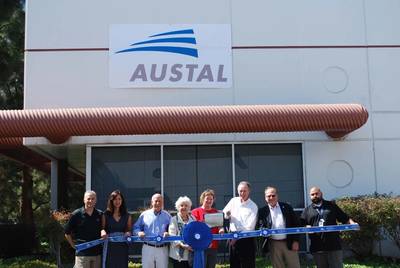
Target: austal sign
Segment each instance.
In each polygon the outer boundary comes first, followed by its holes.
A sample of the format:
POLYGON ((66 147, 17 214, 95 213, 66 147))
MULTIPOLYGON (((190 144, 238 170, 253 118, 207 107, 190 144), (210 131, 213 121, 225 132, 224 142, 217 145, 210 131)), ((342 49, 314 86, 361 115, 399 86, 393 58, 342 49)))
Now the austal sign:
POLYGON ((232 86, 231 26, 227 24, 181 25, 111 25, 110 30, 109 73, 110 88, 131 88, 135 87, 144 88, 169 88, 173 87, 188 88, 228 88, 232 86))

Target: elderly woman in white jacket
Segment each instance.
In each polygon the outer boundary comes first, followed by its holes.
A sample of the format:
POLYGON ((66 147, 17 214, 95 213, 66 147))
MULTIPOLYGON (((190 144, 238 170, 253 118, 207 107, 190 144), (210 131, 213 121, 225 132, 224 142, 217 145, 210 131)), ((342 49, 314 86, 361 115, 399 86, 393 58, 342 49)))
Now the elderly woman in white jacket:
MULTIPOLYGON (((169 229, 169 235, 173 236, 180 235, 186 225, 195 220, 190 214, 192 204, 191 200, 186 196, 182 196, 184 197, 179 197, 175 204, 175 206, 178 212, 176 216, 172 217, 170 222, 169 229)), ((191 267, 191 256, 192 248, 188 245, 181 241, 171 242, 170 247, 169 255, 172 262, 174 268, 187 268, 191 267)))

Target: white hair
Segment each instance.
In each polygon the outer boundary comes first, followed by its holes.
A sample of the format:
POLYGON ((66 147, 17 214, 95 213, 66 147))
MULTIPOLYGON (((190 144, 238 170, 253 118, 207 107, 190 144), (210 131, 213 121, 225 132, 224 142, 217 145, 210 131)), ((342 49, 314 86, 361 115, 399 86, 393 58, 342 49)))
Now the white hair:
POLYGON ((96 197, 97 195, 95 191, 91 190, 87 190, 86 192, 85 190, 84 196, 88 195, 92 195, 96 197))
POLYGON ((247 181, 241 181, 238 185, 238 189, 240 185, 242 185, 247 186, 250 190, 251 188, 251 184, 247 181))
POLYGON ((191 208, 192 204, 192 202, 190 198, 186 196, 182 196, 178 198, 175 204, 175 208, 178 210, 179 210, 179 206, 183 203, 186 203, 188 205, 189 209, 191 208))

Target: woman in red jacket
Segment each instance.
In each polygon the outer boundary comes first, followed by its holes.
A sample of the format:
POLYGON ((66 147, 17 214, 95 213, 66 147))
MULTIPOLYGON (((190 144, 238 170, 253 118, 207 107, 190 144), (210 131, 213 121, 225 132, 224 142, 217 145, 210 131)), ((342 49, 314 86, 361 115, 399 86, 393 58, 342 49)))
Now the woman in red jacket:
MULTIPOLYGON (((200 200, 201 206, 193 210, 192 211, 192 216, 198 221, 204 222, 205 220, 204 214, 218 213, 219 211, 213 207, 215 199, 215 192, 211 189, 205 189, 200 196, 200 200)), ((215 268, 217 261, 218 241, 213 240, 209 247, 205 252, 204 257, 205 255, 205 268, 215 268)), ((219 228, 220 227, 214 227, 210 229, 213 234, 223 233, 224 231, 223 227, 219 228)))

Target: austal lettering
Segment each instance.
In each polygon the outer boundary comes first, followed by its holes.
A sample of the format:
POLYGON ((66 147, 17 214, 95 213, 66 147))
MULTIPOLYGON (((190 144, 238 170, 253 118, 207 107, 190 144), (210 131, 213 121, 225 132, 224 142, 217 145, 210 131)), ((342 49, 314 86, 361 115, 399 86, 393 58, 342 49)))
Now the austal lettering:
POLYGON ((171 68, 171 74, 172 74, 169 79, 169 81, 174 82, 180 81, 182 78, 182 72, 179 70, 184 66, 181 64, 174 64, 171 68), (175 76, 175 77, 173 76, 174 74, 175 76))
POLYGON ((167 67, 167 64, 162 64, 162 68, 161 73, 159 77, 156 77, 156 72, 157 64, 152 64, 151 69, 150 79, 153 81, 158 82, 163 81, 165 79, 167 67))
POLYGON ((143 81, 147 81, 147 77, 145 68, 144 64, 139 64, 136 68, 134 72, 131 77, 130 81, 133 81, 137 79, 141 79, 143 81))
POLYGON ((205 65, 201 71, 197 79, 196 80, 197 82, 201 82, 204 78, 205 79, 211 82, 214 81, 213 76, 210 65, 205 65))
POLYGON ((196 64, 187 64, 185 65, 176 63, 178 64, 167 65, 169 64, 154 64, 148 65, 142 64, 138 64, 134 70, 130 79, 131 82, 139 81, 144 82, 150 81, 155 82, 161 82, 167 80, 171 82, 179 82, 185 80, 184 82, 227 82, 227 79, 224 75, 224 64, 218 65, 218 68, 209 64, 200 65, 196 64))

